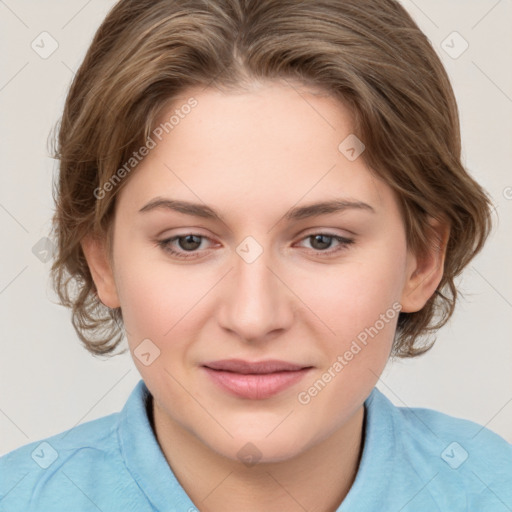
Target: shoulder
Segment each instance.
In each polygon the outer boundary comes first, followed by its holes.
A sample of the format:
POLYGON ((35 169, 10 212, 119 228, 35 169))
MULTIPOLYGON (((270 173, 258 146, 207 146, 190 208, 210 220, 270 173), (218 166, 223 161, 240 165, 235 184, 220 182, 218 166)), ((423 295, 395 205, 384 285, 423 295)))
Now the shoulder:
MULTIPOLYGON (((169 468, 151 431, 146 409, 149 392, 141 379, 133 390, 121 411, 81 424, 61 433, 18 448, 0 458, 0 512, 67 512, 71 510, 87 511, 92 510, 135 510, 143 512, 153 509, 143 488, 159 487, 155 482, 169 468), (155 459, 160 461, 160 470, 153 472, 155 459)), ((176 491, 177 485, 169 485, 170 492, 176 491)))
POLYGON ((374 397, 376 401, 375 408, 382 412, 386 411, 391 418, 392 434, 398 457, 402 458, 402 463, 416 474, 436 503, 440 504, 442 510, 465 510, 465 503, 473 510, 512 510, 512 445, 500 436, 483 426, 471 421, 426 408, 395 406, 379 391, 374 397))
POLYGON ((83 449, 98 451, 108 450, 115 432, 118 412, 110 415, 78 425, 70 429, 46 438, 26 444, 0 457, 0 467, 4 468, 15 464, 29 468, 35 464, 39 467, 49 467, 57 459, 67 459, 83 449))
POLYGON ((103 478, 123 469, 117 438, 117 427, 119 412, 77 426, 56 435, 27 444, 0 457, 0 511, 33 510, 30 507, 33 500, 48 507, 57 506, 55 500, 61 501, 67 490, 72 491, 75 481, 83 481, 82 474, 86 467, 88 475, 103 478))
POLYGON ((411 448, 422 448, 428 452, 438 450, 439 446, 443 446, 443 451, 439 454, 449 467, 453 468, 471 458, 474 464, 482 463, 495 465, 500 464, 512 473, 512 444, 488 428, 469 420, 456 417, 432 409, 413 407, 395 407, 394 419, 399 430, 407 434, 403 439, 409 443, 411 448), (422 439, 421 445, 417 442, 422 439))

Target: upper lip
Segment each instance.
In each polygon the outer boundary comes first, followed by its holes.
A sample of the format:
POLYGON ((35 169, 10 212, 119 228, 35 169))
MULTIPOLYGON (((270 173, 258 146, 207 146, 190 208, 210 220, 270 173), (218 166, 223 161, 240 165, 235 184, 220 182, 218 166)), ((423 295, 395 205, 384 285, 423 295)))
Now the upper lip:
POLYGON ((251 362, 239 359, 230 359, 228 360, 219 360, 205 363, 203 366, 216 370, 222 371, 226 371, 243 374, 264 374, 285 371, 295 371, 311 367, 278 360, 267 360, 255 362, 251 362))

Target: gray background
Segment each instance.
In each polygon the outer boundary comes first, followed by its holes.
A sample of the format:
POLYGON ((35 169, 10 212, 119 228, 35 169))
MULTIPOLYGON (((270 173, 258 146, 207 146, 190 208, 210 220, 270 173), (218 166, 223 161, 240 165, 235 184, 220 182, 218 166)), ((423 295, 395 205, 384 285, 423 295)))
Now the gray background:
MULTIPOLYGON (((42 262, 32 248, 49 232, 52 209, 51 182, 57 163, 48 157, 47 140, 50 130, 59 118, 67 88, 98 26, 114 2, 109 0, 70 1, 0 0, 0 37, 3 50, 0 72, 0 138, 1 150, 0 225, 2 237, 2 261, 0 271, 0 325, 2 330, 0 365, 0 454, 120 409, 139 377, 128 353, 109 360, 91 356, 82 347, 72 327, 68 311, 56 305, 48 280, 49 262, 42 262), (49 36, 38 36, 46 30, 59 45, 55 52, 44 60, 30 45, 42 46, 41 37, 46 37, 44 49, 51 49, 49 36)), ((377 386, 397 405, 429 407, 488 426, 512 443, 512 272, 510 268, 512 241, 512 70, 510 57, 512 53, 512 0, 403 0, 403 4, 426 33, 445 64, 452 81, 461 114, 464 161, 470 171, 492 195, 500 221, 486 247, 458 281, 467 298, 460 302, 452 321, 439 333, 437 345, 425 357, 389 364, 377 386), (463 48, 463 41, 452 34, 456 30, 470 45, 464 53, 454 58, 463 48)))

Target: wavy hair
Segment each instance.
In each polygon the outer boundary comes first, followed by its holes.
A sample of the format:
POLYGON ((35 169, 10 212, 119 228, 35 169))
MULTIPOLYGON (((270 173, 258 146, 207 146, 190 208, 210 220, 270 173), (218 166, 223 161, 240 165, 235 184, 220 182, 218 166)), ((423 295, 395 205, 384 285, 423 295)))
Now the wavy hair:
POLYGON ((52 232, 58 249, 51 271, 53 284, 62 304, 72 309, 72 322, 84 346, 93 354, 111 354, 123 338, 121 309, 110 310, 100 302, 80 244, 87 233, 106 238, 110 248, 115 197, 130 178, 126 177, 115 187, 105 186, 135 149, 142 147, 152 131, 156 121, 169 103, 189 87, 200 85, 236 90, 253 81, 289 79, 326 91, 349 107, 354 116, 356 134, 367 145, 363 157, 369 168, 395 191, 403 216, 408 246, 419 255, 435 242, 428 219, 438 219, 450 226, 442 282, 420 312, 399 314, 392 355, 409 358, 427 351, 435 341, 433 333, 451 317, 458 294, 454 280, 482 247, 491 229, 490 199, 462 165, 458 110, 449 78, 434 48, 404 8, 396 0, 121 0, 114 6, 100 26, 71 85, 58 130, 54 155, 61 163, 54 189, 55 209, 52 232), (94 191, 103 190, 101 199, 94 191))

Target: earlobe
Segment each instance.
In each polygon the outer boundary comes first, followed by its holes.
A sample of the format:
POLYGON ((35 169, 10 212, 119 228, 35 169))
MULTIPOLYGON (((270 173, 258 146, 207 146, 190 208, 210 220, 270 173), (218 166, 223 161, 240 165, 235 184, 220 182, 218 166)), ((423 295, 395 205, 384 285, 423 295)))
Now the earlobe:
POLYGON ((403 289, 401 301, 403 312, 415 312, 421 310, 426 303, 435 292, 443 276, 446 251, 449 235, 449 228, 446 224, 442 224, 438 221, 433 219, 430 221, 433 231, 432 240, 429 246, 424 253, 420 255, 408 254, 408 259, 406 281, 403 289))
POLYGON ((98 297, 103 304, 110 308, 115 308, 120 307, 120 304, 115 283, 113 272, 107 253, 104 241, 89 235, 82 240, 81 245, 83 251, 94 282, 96 287, 98 297))

